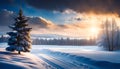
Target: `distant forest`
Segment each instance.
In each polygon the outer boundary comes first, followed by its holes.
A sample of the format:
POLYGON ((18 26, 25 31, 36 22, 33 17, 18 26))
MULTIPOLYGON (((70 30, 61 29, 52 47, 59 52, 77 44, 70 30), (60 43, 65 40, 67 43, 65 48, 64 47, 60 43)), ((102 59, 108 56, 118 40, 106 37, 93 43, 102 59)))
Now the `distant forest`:
MULTIPOLYGON (((80 46, 83 45, 81 46, 85 45, 83 46, 88 45, 95 45, 96 44, 95 40, 91 39, 90 40, 84 39, 75 39, 65 38, 67 39, 62 38, 56 39, 58 38, 49 39, 45 38, 47 39, 42 39, 38 38, 40 39, 37 38, 36 39, 32 39, 32 44, 35 45, 76 45, 80 46)), ((7 42, 9 37, 7 37, 1 36, 0 38, 0 42, 7 42)))

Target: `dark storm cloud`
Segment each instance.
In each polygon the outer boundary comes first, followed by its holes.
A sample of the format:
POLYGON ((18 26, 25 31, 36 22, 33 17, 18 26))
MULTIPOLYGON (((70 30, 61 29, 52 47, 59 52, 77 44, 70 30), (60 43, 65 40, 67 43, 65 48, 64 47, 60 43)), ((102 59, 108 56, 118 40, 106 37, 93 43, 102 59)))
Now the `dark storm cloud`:
MULTIPOLYGON (((0 0, 0 7, 1 11, 3 9, 13 9, 20 8, 23 4, 24 0, 0 0)), ((24 2, 24 4, 25 4, 25 3, 24 2)))
MULTIPOLYGON (((0 29, 2 25, 3 26, 5 27, 6 25, 7 27, 12 24, 15 23, 14 17, 15 19, 17 15, 17 14, 12 11, 9 11, 5 9, 3 10, 1 10, 0 13, 0 29)), ((36 26, 42 28, 49 28, 49 26, 53 26, 54 24, 52 22, 41 17, 27 17, 28 21, 28 23, 29 23, 31 27, 35 27, 36 26)))
MULTIPOLYGON (((0 12, 0 32, 6 32, 12 30, 10 29, 9 28, 8 26, 14 24, 15 22, 14 18, 16 18, 17 14, 15 12, 6 10, 6 9, 2 10, 0 12)), ((50 27, 55 26, 53 23, 48 20, 45 19, 41 17, 27 17, 29 25, 29 26, 33 28, 33 32, 34 31, 41 28, 47 28, 45 29, 50 28, 52 28, 50 27)))
POLYGON ((12 4, 14 0, 0 0, 0 5, 8 5, 12 4))
POLYGON ((1 10, 0 13, 0 26, 5 26, 9 25, 14 22, 14 19, 12 19, 16 16, 15 15, 12 11, 9 11, 5 9, 3 10, 1 10))
POLYGON ((39 9, 54 10, 60 11, 64 11, 66 9, 71 9, 77 12, 91 12, 91 11, 95 13, 120 13, 120 0, 26 0, 26 1, 28 4, 29 5, 39 9))
MULTIPOLYGON (((20 4, 21 3, 20 0, 0 0, 0 7, 7 7, 10 6, 11 7, 12 6, 16 6, 20 4)), ((5 9, 6 8, 4 8, 4 9, 5 9)))

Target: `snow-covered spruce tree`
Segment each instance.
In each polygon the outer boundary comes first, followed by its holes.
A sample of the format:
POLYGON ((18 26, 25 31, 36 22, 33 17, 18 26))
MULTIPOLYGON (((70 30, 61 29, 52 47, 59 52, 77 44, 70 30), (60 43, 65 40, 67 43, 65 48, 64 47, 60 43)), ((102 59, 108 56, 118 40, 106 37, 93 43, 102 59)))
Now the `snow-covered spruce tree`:
POLYGON ((14 31, 6 33, 11 37, 8 39, 8 45, 10 46, 5 49, 8 51, 18 51, 18 54, 21 54, 21 50, 23 52, 30 52, 31 46, 30 32, 32 28, 28 28, 27 26, 29 25, 26 23, 28 21, 26 17, 22 15, 24 14, 23 13, 21 9, 20 8, 18 17, 15 18, 15 23, 9 26, 9 28, 10 28, 14 31))

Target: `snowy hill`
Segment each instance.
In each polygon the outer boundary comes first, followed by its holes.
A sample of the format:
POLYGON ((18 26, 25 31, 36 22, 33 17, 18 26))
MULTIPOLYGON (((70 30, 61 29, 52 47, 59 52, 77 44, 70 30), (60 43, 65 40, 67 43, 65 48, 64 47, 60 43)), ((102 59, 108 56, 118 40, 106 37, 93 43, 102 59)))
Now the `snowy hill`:
POLYGON ((42 63, 41 65, 42 61, 41 60, 34 56, 28 53, 23 53, 25 54, 19 55, 14 53, 10 53, 5 51, 2 49, 0 49, 0 67, 3 69, 9 69, 7 68, 12 69, 27 69, 40 68, 45 69, 43 65, 42 63))
POLYGON ((50 65, 46 63, 41 59, 37 57, 36 56, 31 54, 32 53, 22 53, 22 55, 18 55, 17 52, 12 53, 5 51, 5 47, 7 47, 7 43, 0 43, 0 65, 1 69, 53 69, 50 65))

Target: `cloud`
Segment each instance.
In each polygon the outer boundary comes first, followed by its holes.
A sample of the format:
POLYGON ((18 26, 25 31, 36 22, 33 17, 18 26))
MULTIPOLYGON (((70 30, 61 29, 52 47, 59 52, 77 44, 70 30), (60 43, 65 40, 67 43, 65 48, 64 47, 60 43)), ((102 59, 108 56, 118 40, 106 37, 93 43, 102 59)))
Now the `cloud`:
POLYGON ((31 24, 29 25, 35 29, 41 28, 45 28, 50 29, 56 27, 56 25, 52 22, 51 21, 46 19, 42 17, 28 17, 28 23, 31 24))
MULTIPOLYGON (((12 11, 9 11, 5 9, 1 11, 0 12, 0 26, 1 30, 0 31, 8 31, 9 30, 8 27, 10 25, 14 23, 15 23, 14 18, 18 15, 12 11), (4 28, 4 29, 1 28, 5 27, 4 28)), ((28 23, 30 24, 30 28, 31 26, 35 31, 36 27, 37 29, 40 28, 52 28, 52 26, 55 26, 54 23, 53 23, 50 21, 41 17, 27 17, 28 19, 28 23)))
POLYGON ((119 5, 120 1, 120 0, 33 0, 35 1, 31 0, 25 0, 27 4, 33 7, 40 9, 44 9, 54 11, 65 11, 66 9, 70 9, 76 11, 76 12, 80 12, 85 13, 83 12, 87 13, 89 12, 100 13, 115 13, 120 14, 120 3, 119 5))
POLYGON ((54 11, 58 11, 68 13, 69 13, 71 9, 72 10, 76 12, 83 13, 92 13, 90 12, 99 14, 103 13, 101 14, 111 13, 115 13, 120 14, 120 0, 33 0, 35 1, 31 0, 0 0, 0 8, 4 9, 2 8, 14 7, 15 9, 15 7, 19 8, 21 4, 23 7, 23 5, 27 6, 31 6, 38 9, 42 9, 54 11), (69 10, 68 12, 68 10, 66 12, 66 9, 70 9, 69 10))
POLYGON ((9 11, 5 9, 1 11, 0 12, 0 26, 5 26, 13 23, 14 21, 13 20, 15 19, 12 19, 16 16, 15 15, 12 11, 9 11))
POLYGON ((24 0, 0 0, 0 9, 5 9, 5 8, 9 9, 13 8, 14 9, 18 8, 22 5, 23 5, 24 0))
MULTIPOLYGON (((32 34, 56 34, 68 36, 74 37, 73 36, 75 37, 84 35, 85 36, 86 36, 84 31, 86 31, 84 30, 88 31, 87 28, 88 27, 87 24, 83 23, 79 23, 69 24, 58 25, 54 23, 49 20, 46 19, 42 17, 36 17, 30 16, 32 17, 28 17, 28 20, 29 26, 33 28, 31 35, 32 34)), ((0 12, 0 22, 1 20, 0 25, 0 32, 5 32, 10 31, 12 30, 8 28, 8 25, 10 25, 14 23, 14 19, 16 16, 16 14, 14 12, 6 10, 4 10, 0 12)))
MULTIPOLYGON (((38 17, 30 16, 27 17, 28 19, 29 26, 33 28, 31 34, 57 34, 66 36, 75 37, 79 37, 86 38, 91 36, 92 31, 89 30, 92 28, 99 28, 99 27, 104 20, 105 22, 106 18, 111 21, 113 19, 115 19, 117 23, 120 23, 119 20, 120 22, 120 18, 117 17, 119 16, 112 14, 114 15, 102 15, 88 14, 84 13, 86 14, 80 14, 76 13, 78 14, 71 19, 71 20, 73 19, 74 20, 81 21, 79 22, 73 21, 76 23, 69 23, 71 24, 65 23, 60 25, 52 22, 52 21, 46 19, 42 17, 38 17), (81 19, 82 17, 82 21, 81 19)), ((16 17, 16 13, 15 13, 11 11, 6 10, 2 10, 1 12, 0 10, 0 32, 5 32, 10 31, 12 30, 8 28, 8 25, 10 25, 14 23, 15 22, 14 19, 16 17)))
POLYGON ((12 4, 14 0, 1 0, 0 3, 0 5, 6 5, 4 4, 8 5, 12 4))
MULTIPOLYGON (((14 23, 14 18, 18 15, 12 11, 9 11, 5 9, 1 11, 0 12, 0 26, 7 26, 14 23)), ((28 21, 29 24, 34 25, 40 25, 41 28, 48 28, 50 26, 54 25, 51 21, 41 17, 37 17, 31 16, 32 17, 27 17, 28 21)))

